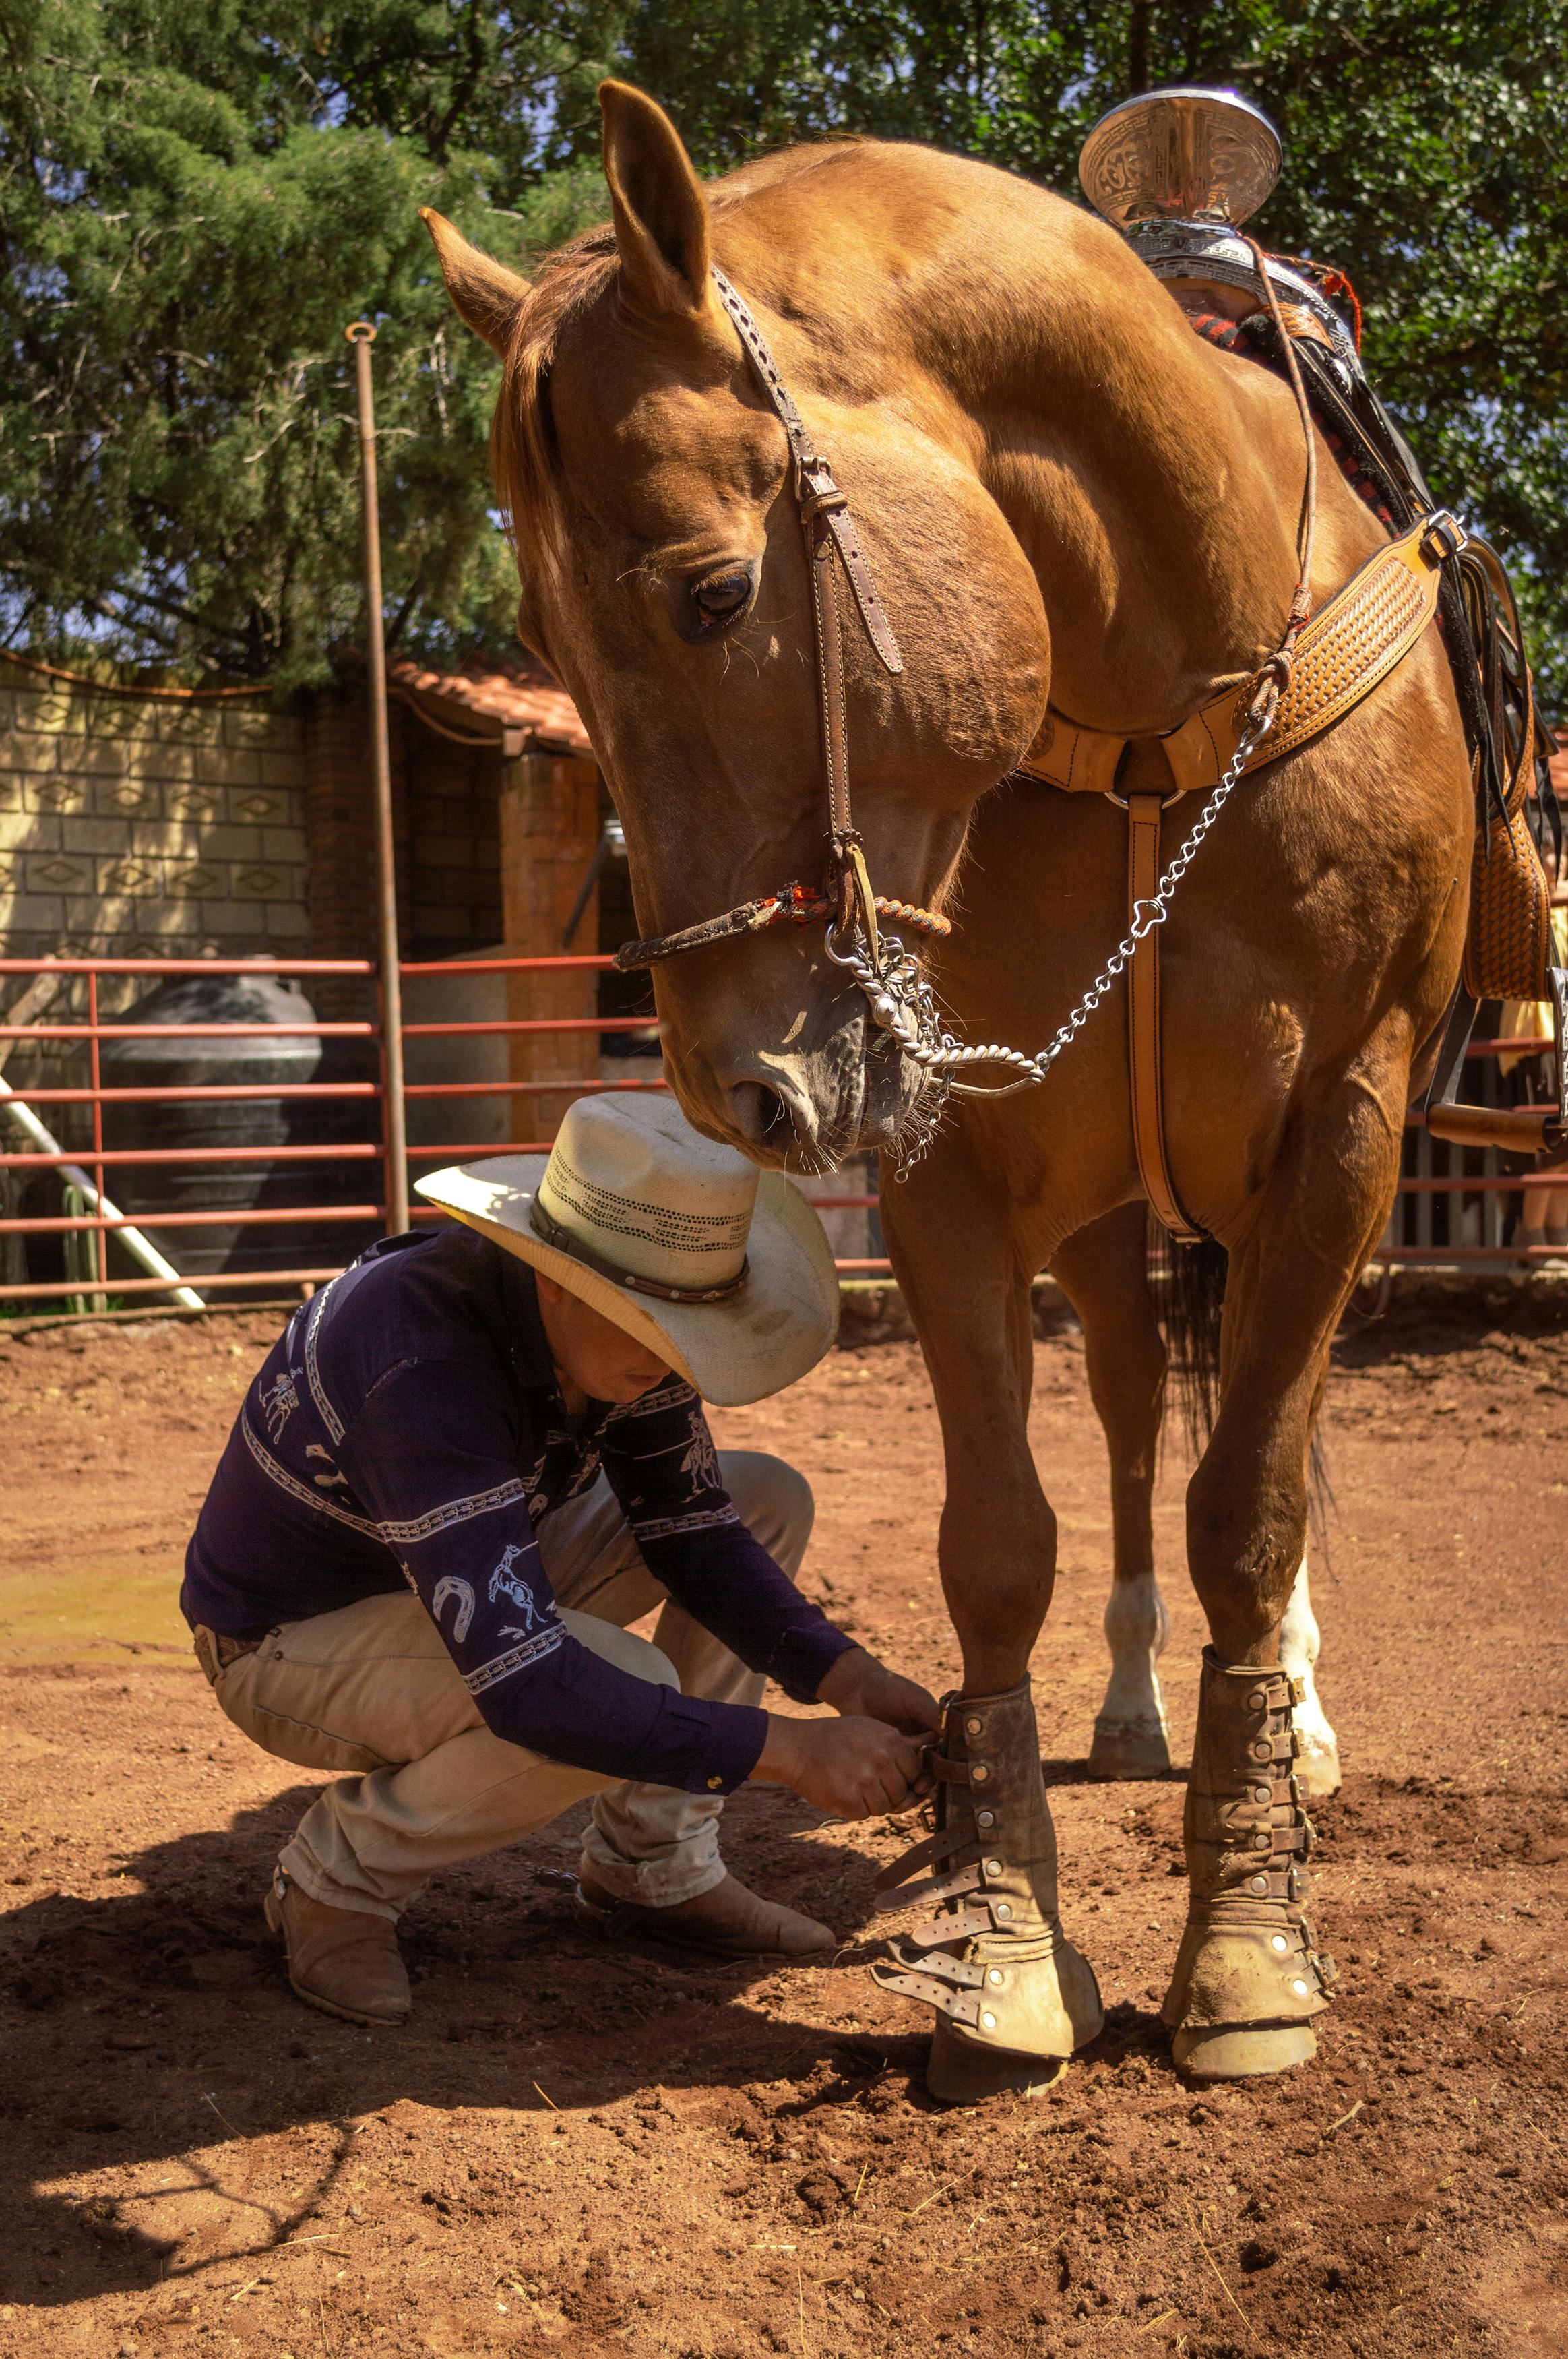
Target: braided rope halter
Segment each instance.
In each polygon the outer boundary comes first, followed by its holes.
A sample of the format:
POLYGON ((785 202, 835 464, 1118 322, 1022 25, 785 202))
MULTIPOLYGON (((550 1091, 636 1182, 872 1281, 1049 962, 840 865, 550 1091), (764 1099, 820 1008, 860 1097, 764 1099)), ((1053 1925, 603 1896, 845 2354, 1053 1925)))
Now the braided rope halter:
MULTIPOLYGON (((827 954, 859 985, 872 1022, 934 1084, 894 1150, 902 1179, 931 1143, 948 1094, 1000 1098, 1043 1083, 1154 929, 1164 922, 1176 889, 1260 744, 1268 735, 1291 675, 1292 648, 1307 616, 1314 509, 1311 419, 1288 340, 1284 338, 1306 432, 1309 465, 1298 544, 1301 574, 1281 647, 1256 674, 1248 721, 1232 757, 1149 900, 1136 903, 1130 929, 1045 1048, 1032 1055, 998 1044, 962 1044, 945 1027, 918 957, 896 932, 882 932, 878 919, 888 917, 918 934, 939 938, 951 933, 951 921, 935 911, 874 894, 851 811, 847 714, 835 558, 841 564, 867 636, 885 671, 896 677, 904 669, 896 637, 879 597, 844 495, 810 435, 749 306, 717 266, 713 286, 791 448, 793 488, 806 539, 828 819, 827 867, 822 889, 795 883, 671 934, 624 943, 615 955, 618 971, 635 972, 731 938, 757 934, 783 922, 803 926, 825 920, 827 954), (1001 1066, 1012 1078, 990 1084, 959 1080, 957 1075, 981 1065, 1001 1066)), ((1278 310, 1260 255, 1260 274, 1271 308, 1278 310)))

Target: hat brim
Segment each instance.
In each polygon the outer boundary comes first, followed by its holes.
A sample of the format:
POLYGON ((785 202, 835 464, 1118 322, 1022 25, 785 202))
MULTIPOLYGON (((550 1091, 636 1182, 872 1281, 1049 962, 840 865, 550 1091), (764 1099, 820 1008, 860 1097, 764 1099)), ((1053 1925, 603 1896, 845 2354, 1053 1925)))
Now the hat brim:
POLYGON ((747 1245, 748 1274, 735 1293, 717 1302, 675 1303, 617 1283, 538 1235, 528 1217, 549 1158, 544 1155, 503 1156, 438 1170, 416 1183, 416 1192, 545 1273, 657 1353, 703 1397, 717 1406, 742 1406, 780 1391, 809 1371, 829 1350, 837 1332, 841 1300, 832 1253, 820 1221, 807 1201, 782 1173, 762 1172, 747 1245))

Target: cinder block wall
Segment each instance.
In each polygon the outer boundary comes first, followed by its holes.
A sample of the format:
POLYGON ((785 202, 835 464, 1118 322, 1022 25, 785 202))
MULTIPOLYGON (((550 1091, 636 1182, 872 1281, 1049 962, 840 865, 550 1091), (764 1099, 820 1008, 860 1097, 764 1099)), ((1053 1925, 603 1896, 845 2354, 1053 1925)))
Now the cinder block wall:
POLYGON ((300 721, 265 704, 164 704, 73 690, 23 686, 0 689, 0 933, 11 956, 70 952, 123 956, 234 954, 300 949, 308 934, 300 721))

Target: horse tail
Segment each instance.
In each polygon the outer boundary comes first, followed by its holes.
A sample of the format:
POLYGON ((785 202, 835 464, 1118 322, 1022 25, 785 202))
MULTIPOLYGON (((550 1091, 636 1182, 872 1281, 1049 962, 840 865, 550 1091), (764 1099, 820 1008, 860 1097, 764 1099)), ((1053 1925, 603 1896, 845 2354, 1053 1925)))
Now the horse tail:
POLYGON ((1169 1362, 1169 1381, 1191 1455, 1200 1457, 1207 1443, 1218 1408, 1221 1321, 1229 1259, 1225 1247, 1210 1237, 1191 1245, 1176 1242, 1150 1214, 1149 1276, 1157 1315, 1163 1329, 1169 1362))
MULTIPOLYGON (((1173 1239, 1151 1213, 1149 1223, 1149 1277, 1156 1312, 1164 1332, 1168 1358, 1168 1381, 1190 1454, 1195 1461, 1207 1446, 1219 1406, 1221 1323, 1228 1268, 1228 1252, 1213 1237, 1188 1245, 1173 1239)), ((1329 1524, 1335 1502, 1320 1431, 1315 1426, 1310 1445, 1308 1476, 1309 1515, 1313 1544, 1326 1558, 1329 1545, 1329 1524)))

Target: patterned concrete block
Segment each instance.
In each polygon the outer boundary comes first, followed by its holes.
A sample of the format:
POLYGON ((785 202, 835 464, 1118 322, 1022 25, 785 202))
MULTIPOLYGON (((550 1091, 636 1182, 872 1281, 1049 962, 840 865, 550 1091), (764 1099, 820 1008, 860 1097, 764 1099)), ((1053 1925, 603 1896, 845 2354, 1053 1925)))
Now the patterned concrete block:
POLYGON ((78 859, 58 851, 24 855, 25 887, 28 894, 67 896, 95 890, 95 880, 91 861, 85 858, 78 859))
POLYGON ((40 691, 22 690, 16 694, 14 726, 26 734, 55 736, 85 734, 87 699, 73 697, 68 690, 52 689, 40 691))
POLYGON ((297 823, 294 808, 298 799, 284 790, 255 788, 231 791, 228 799, 229 813, 232 819, 246 824, 266 827, 291 826, 297 823))
POLYGON ((127 777, 96 781, 92 789, 90 806, 101 815, 132 819, 161 816, 162 796, 159 782, 151 778, 127 777))
POLYGON ((298 897, 298 886, 293 870, 287 863, 235 862, 232 872, 232 891, 235 897, 250 900, 280 900, 298 897))
POLYGON ((97 696, 88 699, 88 734, 92 736, 119 740, 156 738, 158 704, 156 701, 97 696))
POLYGON ((37 811, 59 813, 85 810, 89 800, 89 785, 83 777, 61 771, 57 771, 46 775, 28 777, 24 788, 25 807, 37 811))
POLYGON ((186 745, 210 745, 222 742, 222 715, 220 708, 215 705, 193 702, 189 704, 165 705, 158 708, 157 735, 166 744, 186 745))
POLYGON ((200 860, 188 863, 168 863, 164 870, 168 892, 193 898, 208 898, 226 894, 228 882, 225 872, 220 864, 200 860))
POLYGON ((166 786, 164 796, 164 809, 168 817, 200 826, 209 825, 222 816, 224 806, 222 788, 208 785, 195 785, 184 781, 166 786))
POLYGON ((20 777, 14 774, 0 773, 0 817, 22 812, 24 805, 23 790, 20 777))
POLYGON ((118 858, 101 861, 98 864, 95 880, 98 893, 104 897, 143 897, 161 895, 165 888, 165 872, 161 863, 125 854, 118 858))
POLYGON ((297 788, 301 783, 301 756, 294 752, 265 752, 260 756, 261 783, 267 786, 287 788, 297 788))

